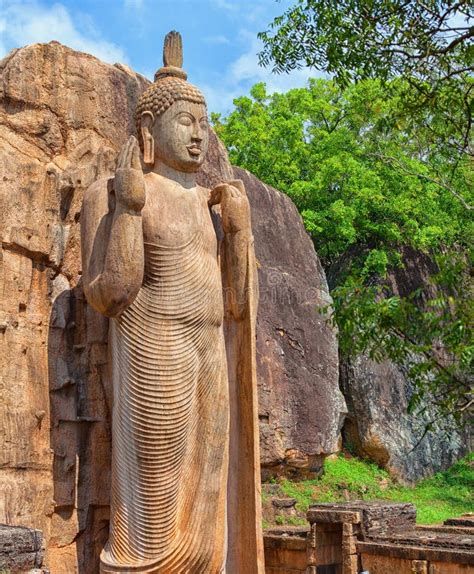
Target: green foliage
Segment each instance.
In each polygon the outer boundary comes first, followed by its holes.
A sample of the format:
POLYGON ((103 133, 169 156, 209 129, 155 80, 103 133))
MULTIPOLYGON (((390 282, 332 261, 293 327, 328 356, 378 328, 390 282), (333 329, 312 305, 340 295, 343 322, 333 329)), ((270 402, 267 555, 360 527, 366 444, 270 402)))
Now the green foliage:
POLYGON ((288 516, 278 515, 275 519, 276 524, 279 525, 302 526, 306 526, 307 522, 305 518, 298 516, 288 516))
MULTIPOLYGON (((410 126, 400 126, 400 100, 375 81, 366 81, 341 90, 333 82, 311 79, 308 88, 292 90, 285 94, 266 95, 263 83, 254 87, 252 94, 258 93, 258 99, 242 97, 235 100, 235 111, 223 120, 216 113, 212 116, 217 133, 227 145, 232 163, 244 167, 266 182, 287 193, 296 203, 317 246, 324 265, 328 267, 355 244, 367 246, 363 273, 367 276, 374 272, 383 274, 388 265, 399 263, 397 248, 400 243, 424 250, 443 243, 452 245, 455 241, 465 237, 465 226, 472 228, 464 207, 453 191, 467 202, 472 194, 472 174, 466 165, 456 165, 456 189, 451 189, 437 174, 450 169, 449 160, 440 155, 428 164, 426 160, 429 144, 419 132, 409 135, 410 126)), ((391 93, 397 89, 394 83, 391 93)))
MULTIPOLYGON (((429 406, 435 407, 440 414, 450 413, 459 424, 463 423, 465 412, 471 404, 472 376, 474 364, 474 344, 472 327, 474 320, 472 301, 472 283, 469 273, 470 265, 467 255, 451 252, 448 257, 439 255, 437 259, 439 271, 424 288, 416 289, 404 297, 391 295, 383 285, 374 286, 354 285, 349 281, 333 290, 334 311, 333 319, 340 328, 340 348, 343 355, 349 356, 364 352, 372 359, 379 362, 388 359, 401 366, 416 387, 408 406, 408 411, 423 414, 429 406), (429 294, 429 290, 436 286, 435 296, 429 294), (428 392, 430 401, 425 401, 428 392)), ((430 420, 424 432, 432 429, 435 421, 430 420)))
POLYGON ((431 78, 435 73, 440 79, 449 74, 460 74, 466 68, 472 69, 472 51, 474 32, 472 21, 474 14, 471 1, 466 0, 454 3, 448 0, 429 0, 425 2, 412 2, 377 0, 339 0, 336 4, 330 0, 299 0, 285 14, 275 19, 268 30, 259 35, 264 42, 264 48, 260 56, 264 66, 273 61, 275 72, 287 71, 304 65, 333 73, 339 81, 347 83, 354 80, 376 77, 387 79, 402 75, 413 75, 431 78))
POLYGON ((324 474, 321 481, 323 485, 333 490, 339 488, 344 488, 355 495, 362 497, 369 492, 372 497, 376 497, 382 494, 381 486, 381 481, 388 479, 388 474, 373 463, 355 458, 346 458, 342 456, 326 461, 324 474))
POLYGON ((417 408, 428 395, 441 413, 453 413, 460 423, 472 403, 473 340, 472 335, 472 283, 469 279, 473 231, 471 212, 473 185, 471 132, 473 104, 474 12, 472 2, 441 0, 414 2, 375 0, 298 0, 259 35, 264 43, 259 62, 280 73, 307 66, 327 72, 335 82, 312 82, 306 91, 294 90, 285 95, 268 97, 261 86, 256 87, 249 98, 236 101, 237 109, 223 124, 216 118, 222 136, 243 136, 242 145, 234 143, 231 158, 293 197, 313 238, 332 285, 335 304, 333 319, 339 326, 341 349, 352 354, 367 352, 376 360, 390 359, 403 367, 416 386, 409 409, 417 408), (406 296, 392 296, 384 281, 387 273, 403 265, 403 247, 425 252, 437 259, 439 273, 431 284, 406 296))
POLYGON ((415 489, 405 487, 393 488, 387 494, 390 499, 399 502, 411 502, 415 504, 418 510, 417 519, 419 523, 424 524, 440 523, 448 518, 468 512, 472 512, 474 508, 473 492, 474 484, 473 458, 471 456, 456 463, 451 469, 444 473, 439 473, 434 476, 419 483, 415 489))
MULTIPOLYGON (((386 471, 367 461, 341 455, 339 457, 328 459, 325 464, 325 471, 322 478, 300 482, 293 482, 283 478, 280 483, 281 490, 287 496, 296 499, 301 520, 309 505, 316 502, 336 502, 348 500, 390 500, 394 502, 409 502, 415 504, 417 511, 417 521, 421 524, 441 523, 448 518, 474 511, 474 455, 470 455, 458 462, 449 469, 419 483, 414 487, 401 486, 394 481, 386 471)), ((279 516, 279 524, 290 524, 285 517, 279 516)))
MULTIPOLYGON (((418 409, 428 394, 443 413, 454 413, 460 422, 471 401, 469 372, 472 368, 473 355, 470 262, 474 232, 468 204, 472 203, 473 187, 472 169, 466 157, 454 159, 448 148, 444 148, 430 130, 434 123, 443 124, 443 119, 429 110, 418 110, 416 121, 406 111, 407 83, 397 80, 386 86, 376 80, 366 80, 342 89, 332 81, 310 80, 308 88, 292 90, 285 94, 268 95, 263 84, 255 85, 250 96, 235 99, 235 109, 225 120, 214 113, 213 120, 217 133, 227 145, 232 163, 248 169, 264 181, 287 193, 297 205, 328 275, 334 301, 333 321, 339 326, 341 351, 354 355, 365 352, 378 362, 387 358, 403 366, 417 387, 410 408, 418 409), (407 249, 428 254, 437 261, 438 272, 430 284, 403 296, 391 294, 386 281, 386 274, 404 266, 403 254, 407 249)), ((446 126, 445 140, 450 138, 451 128, 446 126)))
POLYGON ((381 481, 385 481, 387 485, 390 480, 388 473, 374 464, 354 458, 347 459, 342 456, 328 459, 325 464, 325 471, 321 478, 299 482, 293 482, 287 479, 281 479, 280 488, 286 496, 297 499, 297 509, 305 513, 310 504, 316 502, 334 502, 344 500, 344 492, 353 499, 374 499, 382 497, 381 481))
POLYGON ((298 482, 293 482, 287 479, 282 479, 280 485, 281 490, 287 497, 296 499, 296 509, 305 513, 313 499, 314 493, 314 487, 317 481, 313 480, 298 482))
POLYGON ((451 138, 444 138, 444 144, 459 148, 464 152, 469 146, 469 137, 472 121, 472 78, 474 49, 473 4, 468 0, 453 2, 449 0, 428 0, 424 2, 405 2, 401 0, 341 0, 336 3, 330 0, 297 0, 294 6, 273 21, 268 30, 259 34, 265 45, 259 59, 263 65, 273 64, 274 72, 286 72, 304 65, 330 73, 339 85, 346 86, 352 82, 376 77, 385 82, 398 77, 405 78, 413 90, 403 91, 402 97, 412 116, 414 111, 429 109, 444 117, 442 126, 432 121, 430 126, 434 133, 440 126, 441 134, 445 134, 447 125, 456 137, 455 143, 451 138))

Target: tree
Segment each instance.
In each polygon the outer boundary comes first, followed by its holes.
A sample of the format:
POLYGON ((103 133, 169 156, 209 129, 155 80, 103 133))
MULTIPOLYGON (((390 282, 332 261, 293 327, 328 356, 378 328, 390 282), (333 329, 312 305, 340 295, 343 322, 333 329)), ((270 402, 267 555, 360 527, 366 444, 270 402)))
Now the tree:
POLYGON ((330 0, 298 0, 297 4, 280 17, 275 18, 269 30, 258 35, 264 42, 264 48, 261 54, 261 62, 266 65, 273 61, 275 72, 287 71, 304 65, 335 74, 336 81, 346 84, 353 80, 375 77, 385 80, 400 76, 416 77, 427 80, 435 78, 441 81, 473 71, 474 10, 471 1, 433 0, 418 1, 394 0, 341 0, 337 2, 330 0))
MULTIPOLYGON (((464 158, 451 165, 451 157, 433 144, 432 130, 421 128, 422 110, 416 123, 406 116, 401 94, 406 96, 410 89, 405 82, 396 79, 387 86, 377 80, 361 81, 344 89, 332 81, 310 80, 308 88, 292 90, 285 94, 268 95, 263 84, 255 85, 249 96, 234 100, 235 109, 225 120, 214 113, 213 121, 218 134, 228 146, 231 161, 251 171, 264 181, 287 193, 297 205, 330 279, 335 306, 334 320, 339 324, 341 351, 349 353, 365 352, 375 359, 388 358, 406 366, 417 387, 412 408, 420 405, 424 393, 429 392, 442 411, 460 415, 470 402, 468 373, 474 357, 474 346, 470 329, 469 278, 468 267, 473 231, 468 204, 472 190, 472 171, 464 158), (402 251, 406 247, 425 252, 438 261, 437 289, 419 289, 405 297, 395 296, 387 290, 386 273, 403 265, 402 251), (450 173, 449 183, 442 178, 444 173, 450 173), (443 348, 442 357, 435 345, 443 348)), ((443 122, 431 110, 430 121, 443 122)))
MULTIPOLYGON (((472 404, 468 389, 471 380, 465 378, 466 367, 472 364, 472 283, 469 279, 468 268, 472 247, 469 243, 472 180, 472 120, 474 84, 472 74, 474 67, 474 9, 471 0, 407 0, 298 0, 296 4, 272 22, 269 29, 259 35, 265 44, 259 58, 262 65, 272 65, 275 72, 287 72, 304 65, 329 73, 341 88, 370 79, 379 80, 390 102, 398 100, 375 130, 367 129, 381 139, 365 152, 388 169, 380 175, 387 186, 394 172, 409 186, 416 179, 427 191, 431 184, 448 192, 465 211, 458 220, 460 234, 454 244, 437 232, 453 228, 441 219, 432 211, 434 225, 422 224, 417 218, 409 217, 404 228, 425 236, 425 246, 440 263, 440 300, 419 305, 420 293, 404 299, 379 299, 380 288, 346 283, 333 292, 344 347, 344 335, 357 336, 365 350, 377 355, 380 349, 391 358, 410 362, 415 346, 427 360, 412 365, 412 376, 424 382, 424 388, 443 389, 439 401, 442 409, 458 413, 472 404), (437 365, 429 336, 442 340, 448 355, 437 365), (453 282, 453 269, 462 274, 453 282)), ((386 233, 377 252, 369 248, 362 272, 367 271, 368 262, 382 270, 386 264, 392 265, 387 248, 392 240, 386 233)), ((345 221, 351 213, 360 213, 357 203, 344 204, 345 221)), ((369 228, 375 228, 372 212, 369 216, 369 228)), ((313 224, 317 226, 321 215, 316 212, 313 224)), ((393 222, 386 229, 400 230, 393 222)), ((397 240, 401 245, 405 239, 399 236, 397 240)), ((425 205, 426 195, 419 206, 425 205)))
POLYGON ((404 78, 409 88, 403 96, 408 113, 421 109, 435 110, 444 122, 451 125, 455 139, 438 137, 444 147, 449 145, 451 154, 472 153, 471 130, 472 125, 474 52, 474 11, 472 1, 434 0, 415 1, 397 0, 299 0, 295 5, 273 21, 268 30, 259 34, 265 45, 259 57, 262 65, 272 65, 275 72, 287 72, 305 65, 331 74, 339 85, 346 86, 351 82, 371 78, 387 82, 395 78, 404 78))

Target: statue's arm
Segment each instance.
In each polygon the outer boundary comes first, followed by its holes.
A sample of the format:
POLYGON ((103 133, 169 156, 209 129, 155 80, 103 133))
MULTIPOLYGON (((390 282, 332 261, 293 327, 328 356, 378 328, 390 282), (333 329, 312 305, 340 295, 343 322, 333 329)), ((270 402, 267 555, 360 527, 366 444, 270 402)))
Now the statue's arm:
POLYGON ((234 319, 239 320, 243 318, 249 307, 249 297, 253 297, 252 308, 256 307, 258 295, 258 288, 256 282, 256 263, 254 249, 254 242, 251 228, 250 209, 244 186, 242 180, 236 180, 217 186, 211 194, 210 204, 220 203, 221 207, 222 223, 224 234, 224 294, 226 301, 226 308, 232 315, 234 319))
POLYGON ((131 155, 139 152, 128 141, 130 158, 126 150, 122 152, 117 171, 114 179, 95 182, 87 191, 84 197, 81 219, 81 233, 83 276, 83 286, 86 297, 91 306, 104 315, 111 317, 117 316, 132 303, 142 285, 144 269, 144 255, 142 221, 141 211, 144 204, 144 184, 141 169, 134 158, 135 168, 123 167, 132 165, 131 155))

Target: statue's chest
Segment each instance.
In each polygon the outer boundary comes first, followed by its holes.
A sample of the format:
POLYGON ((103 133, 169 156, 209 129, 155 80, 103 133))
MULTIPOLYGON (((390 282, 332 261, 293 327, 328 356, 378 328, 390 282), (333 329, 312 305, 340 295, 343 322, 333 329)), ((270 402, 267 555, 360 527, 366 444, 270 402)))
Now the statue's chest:
POLYGON ((147 189, 147 198, 145 207, 142 213, 144 241, 151 244, 175 247, 188 243, 197 233, 201 234, 207 251, 215 252, 217 247, 215 234, 207 204, 202 191, 193 190, 177 192, 173 189, 147 189))

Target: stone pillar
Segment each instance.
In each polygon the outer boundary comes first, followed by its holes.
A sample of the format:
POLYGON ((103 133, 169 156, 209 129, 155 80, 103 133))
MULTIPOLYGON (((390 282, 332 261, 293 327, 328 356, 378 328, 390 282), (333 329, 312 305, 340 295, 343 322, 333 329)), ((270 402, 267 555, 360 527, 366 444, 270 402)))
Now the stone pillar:
POLYGON ((316 523, 312 523, 311 526, 308 539, 307 551, 308 559, 308 563, 307 574, 316 574, 317 570, 317 566, 316 543, 317 539, 316 530, 316 523))
POLYGON ((342 543, 343 565, 343 574, 358 574, 358 560, 356 543, 357 539, 354 529, 354 524, 345 521, 342 525, 342 543))

